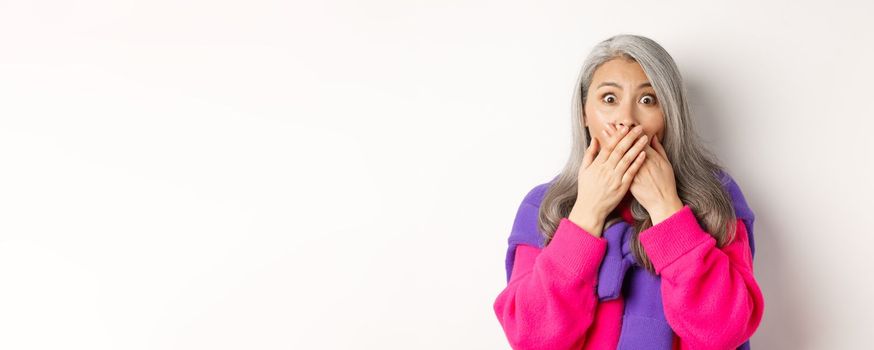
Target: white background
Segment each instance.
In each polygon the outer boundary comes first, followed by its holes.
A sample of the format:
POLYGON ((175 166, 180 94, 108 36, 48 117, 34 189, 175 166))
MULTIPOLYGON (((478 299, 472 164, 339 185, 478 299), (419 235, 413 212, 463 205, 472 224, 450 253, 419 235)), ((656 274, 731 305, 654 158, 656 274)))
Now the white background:
POLYGON ((582 60, 596 42, 618 33, 643 34, 659 42, 673 55, 686 79, 700 131, 737 180, 756 214, 756 275, 767 301, 763 322, 752 340, 753 349, 858 349, 874 347, 869 330, 874 321, 871 204, 874 32, 870 4, 786 1, 709 4, 697 1, 522 2, 518 1, 128 1, 0 1, 0 349, 510 349, 491 306, 505 284, 504 259, 507 238, 519 203, 531 187, 549 180, 564 165, 570 140, 570 96, 582 60))

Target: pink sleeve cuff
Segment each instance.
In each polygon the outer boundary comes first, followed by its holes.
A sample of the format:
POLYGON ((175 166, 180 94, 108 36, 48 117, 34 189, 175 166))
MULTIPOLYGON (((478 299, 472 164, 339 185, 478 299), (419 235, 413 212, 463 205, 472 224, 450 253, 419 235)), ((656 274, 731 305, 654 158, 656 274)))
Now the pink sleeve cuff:
POLYGON ((606 239, 596 237, 566 218, 562 218, 551 241, 543 250, 542 254, 545 253, 563 263, 561 265, 567 267, 569 272, 574 276, 581 277, 591 281, 595 281, 601 261, 606 253, 606 239))
POLYGON ((664 268, 697 246, 710 241, 715 244, 715 239, 702 229, 688 204, 681 209, 663 221, 647 229, 640 233, 639 239, 643 247, 654 266, 658 275, 664 268))

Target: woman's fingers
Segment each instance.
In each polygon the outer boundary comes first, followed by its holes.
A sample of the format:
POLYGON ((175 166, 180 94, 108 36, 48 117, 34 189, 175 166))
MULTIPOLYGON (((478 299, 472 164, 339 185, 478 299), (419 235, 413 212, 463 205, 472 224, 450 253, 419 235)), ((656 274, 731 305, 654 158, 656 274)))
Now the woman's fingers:
POLYGON ((660 141, 657 135, 654 135, 652 141, 653 148, 663 157, 667 160, 668 158, 667 154, 660 141))
POLYGON ((631 165, 627 170, 623 176, 622 181, 623 184, 629 184, 634 178, 641 167, 644 161, 646 156, 646 152, 639 152, 634 161, 631 165))
POLYGON ((606 142, 602 144, 599 144, 599 151, 596 156, 593 162, 603 163, 608 158, 611 151, 615 144, 615 142, 605 129, 601 129, 602 137, 606 142))
POLYGON ((621 138, 613 149, 607 161, 611 167, 615 169, 620 160, 643 132, 642 133, 643 127, 639 125, 633 128, 625 133, 621 138))
POLYGON ((624 173, 634 160, 635 161, 639 153, 646 153, 642 151, 648 146, 648 139, 647 135, 642 135, 636 140, 631 148, 625 153, 617 164, 615 170, 619 173, 624 173))
POLYGON ((587 168, 593 161, 598 151, 598 138, 592 138, 588 147, 585 153, 583 163, 583 169, 587 168))

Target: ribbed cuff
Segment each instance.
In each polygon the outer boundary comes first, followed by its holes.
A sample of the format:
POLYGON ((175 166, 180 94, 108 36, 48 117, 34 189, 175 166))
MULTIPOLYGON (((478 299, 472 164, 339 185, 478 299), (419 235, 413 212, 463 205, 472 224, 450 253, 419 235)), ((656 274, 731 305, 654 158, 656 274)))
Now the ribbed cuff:
POLYGON ((603 238, 596 237, 566 218, 562 218, 550 243, 545 247, 543 252, 555 259, 573 275, 597 283, 597 273, 601 262, 606 252, 607 241, 603 238))
POLYGON ((653 263, 657 274, 661 273, 662 269, 707 240, 714 238, 702 229, 688 204, 663 221, 641 232, 639 239, 647 255, 653 263))

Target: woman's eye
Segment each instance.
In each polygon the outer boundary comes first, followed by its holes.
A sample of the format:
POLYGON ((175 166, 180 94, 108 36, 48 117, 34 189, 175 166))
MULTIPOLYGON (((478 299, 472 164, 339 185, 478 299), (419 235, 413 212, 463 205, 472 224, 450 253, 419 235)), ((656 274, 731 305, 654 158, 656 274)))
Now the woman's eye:
POLYGON ((615 102, 616 96, 611 93, 609 94, 607 94, 602 97, 602 101, 606 102, 607 103, 611 103, 615 102))
POLYGON ((655 102, 655 98, 650 95, 645 95, 640 101, 645 104, 654 104, 655 102))

